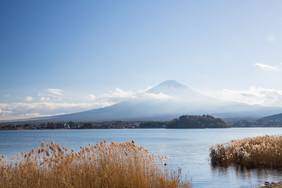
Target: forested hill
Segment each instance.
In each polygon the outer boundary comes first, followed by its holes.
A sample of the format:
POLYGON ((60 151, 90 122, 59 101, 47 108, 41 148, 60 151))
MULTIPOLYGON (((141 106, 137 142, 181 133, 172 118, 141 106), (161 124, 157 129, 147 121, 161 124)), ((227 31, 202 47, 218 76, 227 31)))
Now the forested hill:
POLYGON ((260 121, 282 121, 282 113, 278 114, 277 114, 265 117, 259 120, 260 121))
POLYGON ((229 127, 228 124, 221 119, 219 118, 213 118, 215 117, 208 115, 198 116, 186 115, 182 115, 184 116, 180 116, 177 120, 177 118, 173 120, 167 124, 167 128, 227 128, 229 127))

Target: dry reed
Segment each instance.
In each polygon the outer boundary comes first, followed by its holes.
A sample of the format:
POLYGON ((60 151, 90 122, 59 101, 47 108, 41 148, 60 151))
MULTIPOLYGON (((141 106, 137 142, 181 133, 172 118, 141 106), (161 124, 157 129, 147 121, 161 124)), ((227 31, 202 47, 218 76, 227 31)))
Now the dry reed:
POLYGON ((211 161, 213 165, 220 165, 224 166, 232 164, 233 165, 239 165, 250 168, 269 168, 282 169, 282 136, 272 136, 266 135, 264 136, 260 136, 252 138, 247 138, 239 140, 233 140, 229 142, 222 144, 218 144, 210 148, 210 153, 211 161))
POLYGON ((189 182, 181 180, 180 173, 168 168, 165 162, 166 158, 154 155, 142 147, 135 146, 134 141, 122 143, 111 143, 109 144, 105 141, 98 143, 94 146, 89 144, 89 147, 81 147, 79 153, 72 150, 68 151, 66 148, 52 142, 46 145, 42 142, 41 146, 35 150, 33 149, 27 154, 22 153, 15 157, 8 160, 4 156, 0 158, 0 188, 9 188, 20 187, 25 188, 40 187, 45 188, 49 187, 58 188, 70 188, 75 187, 86 188, 90 187, 117 188, 122 187, 126 188, 137 187, 151 187, 149 188, 158 187, 190 187, 189 182))

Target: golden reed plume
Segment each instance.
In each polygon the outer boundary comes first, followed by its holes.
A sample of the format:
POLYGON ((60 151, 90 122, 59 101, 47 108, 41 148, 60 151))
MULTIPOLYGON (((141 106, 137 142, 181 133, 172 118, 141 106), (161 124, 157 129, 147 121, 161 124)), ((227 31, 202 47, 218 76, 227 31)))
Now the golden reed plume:
POLYGON ((282 136, 272 136, 267 135, 263 136, 260 136, 252 138, 247 138, 239 140, 233 140, 229 142, 222 144, 218 144, 210 148, 210 155, 212 164, 217 165, 223 165, 223 166, 232 164, 235 165, 239 165, 244 166, 250 168, 269 168, 282 169, 282 136))
POLYGON ((112 142, 109 144, 105 141, 98 143, 94 146, 90 144, 88 147, 81 147, 79 152, 75 152, 72 148, 69 153, 67 148, 59 146, 52 141, 50 145, 43 142, 36 150, 32 149, 28 154, 21 153, 16 157, 8 159, 4 156, 0 158, 0 188, 12 188, 16 187, 27 188, 39 187, 44 188, 74 188, 78 187, 83 188, 95 187, 104 188, 141 188, 146 187, 155 188, 166 188, 191 187, 188 181, 181 181, 180 172, 174 171, 166 165, 167 158, 154 155, 142 147, 135 146, 134 141, 122 143, 116 143, 112 142))

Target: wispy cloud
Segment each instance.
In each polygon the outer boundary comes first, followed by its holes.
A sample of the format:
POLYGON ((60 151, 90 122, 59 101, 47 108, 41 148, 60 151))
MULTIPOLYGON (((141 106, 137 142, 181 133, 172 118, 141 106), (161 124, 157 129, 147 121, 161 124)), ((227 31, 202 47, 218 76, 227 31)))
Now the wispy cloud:
POLYGON ((13 112, 14 111, 4 110, 0 108, 0 117, 8 116, 13 113, 13 112))
POLYGON ((99 108, 107 106, 112 105, 112 103, 105 102, 81 103, 66 103, 46 102, 39 102, 35 103, 13 103, 9 104, 5 103, 0 103, 0 120, 17 119, 23 118, 38 117, 48 116, 53 115, 60 114, 64 114, 76 112, 83 111, 91 109, 99 108))
POLYGON ((83 99, 85 99, 91 101, 98 99, 97 98, 95 95, 91 94, 88 95, 88 96, 83 99))
POLYGON ((62 90, 58 89, 47 89, 48 92, 52 94, 61 96, 64 95, 62 90))
POLYGON ((41 98, 40 96, 40 101, 42 102, 47 101, 47 102, 51 100, 50 97, 46 97, 42 96, 41 98))
POLYGON ((25 99, 25 101, 29 102, 33 101, 33 97, 31 96, 26 96, 25 99))
POLYGON ((48 89, 44 90, 38 93, 39 98, 40 96, 40 101, 44 102, 45 100, 45 102, 52 101, 63 101, 64 94, 63 90, 59 89, 48 89))
POLYGON ((279 69, 275 66, 273 66, 265 64, 259 63, 257 63, 253 65, 261 69, 261 70, 270 71, 268 70, 274 71, 272 70, 277 70, 279 69))
POLYGON ((80 100, 73 102, 65 102, 66 98, 64 92, 59 89, 47 89, 39 92, 37 97, 30 96, 24 97, 24 102, 18 103, 0 103, 0 120, 17 119, 27 118, 34 117, 41 117, 54 115, 61 114, 65 114, 78 112, 93 109, 109 106, 121 101, 131 98, 136 96, 136 92, 131 91, 127 91, 117 88, 112 92, 104 94, 98 96, 91 94, 87 95, 87 97, 80 97, 80 100))
POLYGON ((235 90, 225 89, 219 92, 218 95, 221 99, 225 99, 225 100, 241 102, 249 104, 256 104, 266 106, 282 106, 282 90, 278 90, 265 88, 259 87, 251 87, 250 89, 246 90, 235 90))
POLYGON ((163 100, 173 98, 168 95, 162 93, 158 94, 154 94, 146 92, 148 88, 146 90, 132 91, 123 90, 119 88, 117 88, 111 92, 103 94, 97 96, 93 94, 89 94, 85 97, 81 97, 77 102, 66 102, 65 95, 62 90, 56 89, 48 89, 43 91, 38 94, 37 98, 32 96, 27 96, 23 103, 0 103, 0 120, 17 119, 27 118, 34 117, 41 117, 54 115, 59 114, 65 114, 78 112, 93 109, 109 106, 125 100, 127 100, 135 98, 142 99, 163 100))
POLYGON ((117 88, 112 93, 100 95, 102 96, 97 98, 98 99, 100 99, 108 101, 115 102, 130 99, 149 99, 149 98, 157 100, 169 99, 173 97, 170 96, 162 93, 157 94, 151 93, 146 92, 152 87, 149 87, 144 90, 139 90, 135 92, 131 91, 127 91, 117 88))
POLYGON ((124 98, 130 98, 134 96, 135 96, 135 92, 131 91, 126 91, 119 88, 116 88, 114 91, 108 94, 104 94, 100 97, 103 98, 115 98, 119 99, 124 98))
POLYGON ((161 100, 172 99, 173 97, 166 94, 161 93, 157 94, 153 93, 143 93, 143 96, 149 98, 161 100))

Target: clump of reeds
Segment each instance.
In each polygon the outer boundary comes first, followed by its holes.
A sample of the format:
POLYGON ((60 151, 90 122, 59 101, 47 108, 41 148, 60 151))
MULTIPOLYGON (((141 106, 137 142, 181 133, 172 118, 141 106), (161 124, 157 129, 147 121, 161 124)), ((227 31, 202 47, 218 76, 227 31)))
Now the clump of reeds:
POLYGON ((0 187, 10 188, 19 187, 25 188, 40 187, 45 188, 49 187, 56 188, 62 187, 65 188, 78 187, 82 188, 87 187, 107 187, 111 188, 128 187, 143 187, 189 187, 189 182, 181 180, 180 173, 168 168, 165 162, 167 158, 156 156, 142 147, 135 146, 134 141, 122 143, 111 143, 109 144, 105 141, 98 143, 94 146, 89 144, 89 147, 81 147, 79 153, 72 150, 68 151, 66 148, 52 142, 46 145, 42 142, 41 146, 36 149, 32 149, 29 153, 22 153, 15 157, 8 160, 3 155, 0 159, 0 187))
POLYGON ((238 165, 250 168, 271 168, 282 169, 282 136, 272 136, 266 135, 264 136, 260 136, 252 138, 247 138, 239 140, 233 140, 229 142, 222 144, 218 144, 210 148, 210 153, 211 161, 213 165, 220 165, 224 166, 232 164, 234 165, 238 165))

